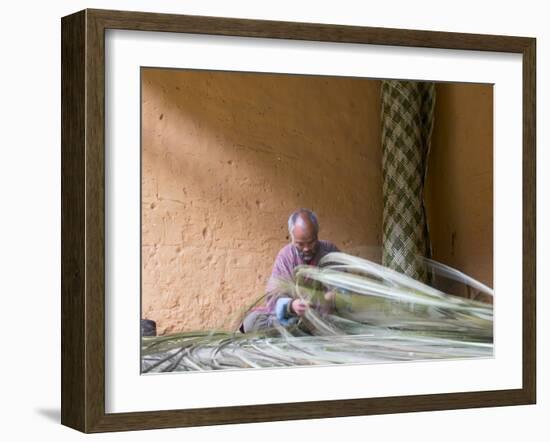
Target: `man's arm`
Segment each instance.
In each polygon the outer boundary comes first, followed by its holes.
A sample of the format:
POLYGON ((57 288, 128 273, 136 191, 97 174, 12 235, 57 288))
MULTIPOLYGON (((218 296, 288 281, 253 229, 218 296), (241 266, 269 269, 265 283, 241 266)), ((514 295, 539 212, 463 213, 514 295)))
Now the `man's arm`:
POLYGON ((293 299, 289 297, 282 297, 277 300, 275 307, 275 314, 278 320, 281 324, 285 326, 294 324, 297 320, 297 317, 302 317, 305 313, 310 304, 300 299, 293 299))
POLYGON ((293 277, 293 270, 294 270, 290 253, 290 251, 286 245, 284 248, 279 251, 275 260, 270 277, 267 284, 266 289, 267 293, 277 292, 279 288, 281 281, 291 281, 293 277))

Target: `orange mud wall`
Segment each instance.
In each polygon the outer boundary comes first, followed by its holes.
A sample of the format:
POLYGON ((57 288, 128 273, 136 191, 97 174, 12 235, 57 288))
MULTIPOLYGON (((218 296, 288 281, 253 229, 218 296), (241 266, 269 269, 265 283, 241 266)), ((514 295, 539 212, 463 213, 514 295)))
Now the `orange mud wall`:
MULTIPOLYGON (((153 69, 142 69, 142 317, 156 320, 158 334, 234 327, 245 308, 261 297, 277 251, 288 242, 287 218, 298 207, 309 207, 318 213, 321 227, 320 238, 334 241, 344 252, 379 259, 382 227, 382 195, 380 131, 380 81, 366 79, 153 69)), ((457 268, 492 287, 492 205, 492 135, 493 101, 491 85, 438 84, 434 131, 426 186, 426 206, 434 259, 457 268)))
POLYGON ((380 135, 380 81, 344 78, 149 69, 142 69, 142 317, 156 320, 158 334, 232 327, 244 309, 261 296, 277 253, 288 241, 287 220, 290 213, 301 206, 313 209, 320 219, 320 238, 330 240, 349 253, 372 258, 381 244, 382 198, 380 135))
POLYGON ((436 84, 436 99, 435 120, 428 170, 425 198, 430 236, 434 259, 458 269, 493 288, 493 85, 459 84, 436 84))

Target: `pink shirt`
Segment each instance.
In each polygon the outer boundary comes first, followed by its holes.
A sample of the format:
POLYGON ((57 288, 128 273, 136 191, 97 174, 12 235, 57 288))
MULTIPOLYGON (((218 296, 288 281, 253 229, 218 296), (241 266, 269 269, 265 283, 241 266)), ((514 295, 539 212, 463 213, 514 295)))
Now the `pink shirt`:
MULTIPOLYGON (((300 265, 306 264, 300 256, 296 247, 292 244, 286 244, 279 252, 275 260, 271 275, 267 283, 266 292, 268 293, 274 290, 277 285, 277 281, 284 280, 291 280, 293 276, 294 268, 300 265)), ((311 265, 317 265, 322 258, 329 253, 339 251, 337 247, 332 243, 328 241, 320 240, 317 253, 308 264, 311 265)))

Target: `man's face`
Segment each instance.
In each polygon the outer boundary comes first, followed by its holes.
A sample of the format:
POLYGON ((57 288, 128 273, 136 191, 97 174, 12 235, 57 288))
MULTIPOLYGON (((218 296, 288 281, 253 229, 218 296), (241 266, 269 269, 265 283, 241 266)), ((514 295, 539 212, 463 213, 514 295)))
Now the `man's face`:
POLYGON ((296 248, 302 260, 306 263, 310 263, 316 254, 318 249, 318 238, 314 227, 309 223, 297 223, 294 228, 293 232, 292 243, 296 248))

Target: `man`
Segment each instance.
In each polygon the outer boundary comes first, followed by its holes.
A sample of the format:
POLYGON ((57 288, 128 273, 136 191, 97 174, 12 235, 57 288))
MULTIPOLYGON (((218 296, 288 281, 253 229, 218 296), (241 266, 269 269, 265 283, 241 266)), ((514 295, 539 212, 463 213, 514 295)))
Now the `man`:
MULTIPOLYGON (((307 303, 300 299, 294 299, 280 290, 280 281, 292 280, 295 267, 302 265, 317 265, 324 256, 331 252, 337 252, 338 248, 330 242, 318 239, 319 227, 318 219, 314 212, 308 209, 302 208, 291 214, 288 220, 288 227, 291 243, 282 248, 277 255, 266 289, 267 295, 267 301, 265 306, 254 310, 246 316, 241 327, 242 331, 247 332, 274 326, 277 322, 285 326, 295 323, 299 317, 303 316, 309 307, 307 303)), ((331 294, 327 292, 326 299, 331 301, 331 294)))

